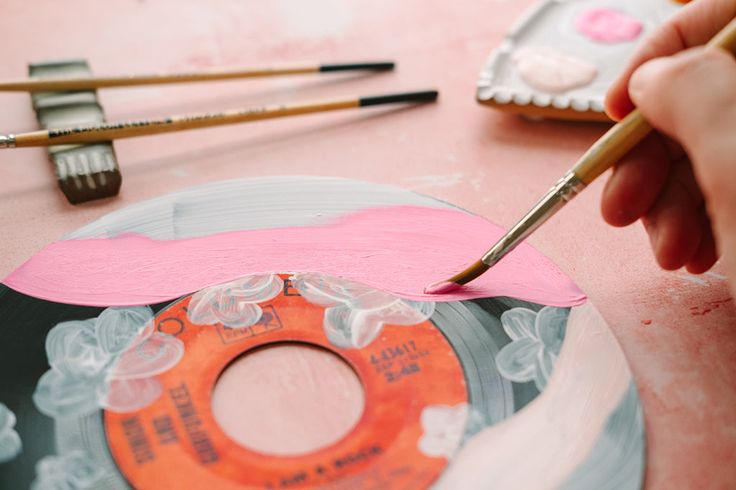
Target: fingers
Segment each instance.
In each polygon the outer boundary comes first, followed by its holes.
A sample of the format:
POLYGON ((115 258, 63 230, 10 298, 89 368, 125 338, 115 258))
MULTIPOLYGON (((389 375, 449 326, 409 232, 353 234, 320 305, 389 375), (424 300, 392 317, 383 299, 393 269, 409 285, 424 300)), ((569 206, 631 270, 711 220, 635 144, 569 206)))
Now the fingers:
MULTIPOLYGON (((714 49, 698 49, 684 52, 669 58, 663 58, 647 62, 632 76, 630 91, 632 97, 648 121, 660 131, 680 141, 690 157, 695 169, 695 174, 706 195, 710 211, 724 218, 733 214, 736 204, 736 139, 734 135, 736 121, 736 61, 727 53, 714 49)), ((713 220, 717 230, 719 220, 713 220)), ((736 225, 736 216, 732 224, 736 225)))
POLYGON ((704 248, 702 261, 706 262, 707 240, 705 234, 709 229, 709 223, 703 207, 703 198, 699 191, 687 159, 675 163, 664 187, 651 208, 646 211, 642 220, 649 235, 652 248, 656 258, 661 267, 667 270, 677 269, 695 260, 702 244, 704 248))
POLYGON ((647 119, 656 129, 680 142, 689 156, 694 174, 688 173, 680 162, 673 169, 673 174, 650 210, 646 212, 644 220, 658 261, 663 268, 674 269, 684 265, 692 272, 704 272, 715 262, 718 248, 722 251, 727 274, 736 279, 736 139, 734 135, 736 122, 736 60, 721 50, 697 48, 669 57, 650 61, 641 66, 632 76, 629 88, 631 97, 647 119), (700 187, 707 206, 700 205, 700 192, 692 186, 700 187))
POLYGON ((666 184, 670 170, 670 160, 664 148, 661 136, 653 134, 647 138, 621 162, 617 165, 604 190, 601 201, 601 211, 604 218, 608 223, 614 226, 626 226, 634 222, 646 214, 653 205, 666 184))
POLYGON ((693 274, 700 274, 706 272, 715 264, 718 259, 718 254, 710 221, 707 217, 704 209, 700 211, 705 218, 705 222, 703 228, 701 241, 693 257, 685 264, 688 271, 693 274))
POLYGON ((736 16, 736 0, 697 0, 684 7, 670 20, 651 33, 642 43, 633 56, 624 72, 613 82, 606 96, 606 111, 614 120, 619 120, 634 108, 628 92, 629 80, 633 72, 646 61, 659 57, 671 55, 688 48, 705 44, 709 40, 732 19, 736 16))

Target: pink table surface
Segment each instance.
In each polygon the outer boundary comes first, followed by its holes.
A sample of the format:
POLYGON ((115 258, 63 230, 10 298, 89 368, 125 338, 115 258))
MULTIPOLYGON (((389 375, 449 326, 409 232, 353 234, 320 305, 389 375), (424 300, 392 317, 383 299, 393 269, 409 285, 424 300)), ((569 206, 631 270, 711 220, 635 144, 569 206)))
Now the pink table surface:
MULTIPOLYGON (((437 87, 441 93, 438 104, 411 108, 383 108, 320 115, 122 141, 115 144, 125 180, 119 197, 72 207, 58 189, 43 149, 0 151, 0 276, 4 276, 46 244, 102 215, 139 201, 194 185, 230 178, 270 175, 333 175, 393 184, 447 200, 508 227, 605 129, 602 125, 527 121, 476 105, 474 95, 476 79, 484 59, 531 0, 501 0, 476 2, 400 1, 347 2, 340 0, 248 2, 241 0, 118 0, 65 2, 4 0, 0 22, 0 78, 25 77, 27 62, 66 57, 86 57, 97 74, 183 70, 230 65, 249 65, 310 60, 326 62, 389 58, 399 62, 396 72, 371 75, 308 76, 251 81, 103 91, 100 95, 109 121, 343 95, 379 93, 437 87)), ((640 224, 621 230, 605 226, 597 209, 603 182, 597 182, 529 241, 572 276, 608 320, 629 359, 643 399, 647 437, 647 488, 728 487, 736 476, 736 310, 720 268, 697 278, 682 271, 667 273, 657 269, 640 224)), ((0 132, 18 132, 37 128, 27 94, 0 94, 0 132)))

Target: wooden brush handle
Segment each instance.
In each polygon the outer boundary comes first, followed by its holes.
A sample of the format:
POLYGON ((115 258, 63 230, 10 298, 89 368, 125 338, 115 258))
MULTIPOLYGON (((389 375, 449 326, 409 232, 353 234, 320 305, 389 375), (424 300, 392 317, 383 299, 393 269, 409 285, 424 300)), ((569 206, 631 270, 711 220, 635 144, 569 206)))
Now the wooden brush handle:
POLYGON ((216 81, 221 80, 231 80, 251 78, 333 72, 356 70, 384 71, 394 69, 394 63, 390 61, 380 61, 378 62, 298 65, 232 69, 225 70, 217 69, 210 69, 198 72, 171 74, 144 74, 124 76, 104 77, 60 78, 37 78, 0 81, 0 91, 67 91, 163 84, 216 81))
MULTIPOLYGON (((649 134, 652 128, 638 109, 634 109, 632 112, 606 132, 581 158, 571 170, 583 184, 589 184, 605 171, 616 163, 635 146, 649 134)), ((710 47, 717 47, 736 54, 736 19, 732 19, 706 46, 710 47)))

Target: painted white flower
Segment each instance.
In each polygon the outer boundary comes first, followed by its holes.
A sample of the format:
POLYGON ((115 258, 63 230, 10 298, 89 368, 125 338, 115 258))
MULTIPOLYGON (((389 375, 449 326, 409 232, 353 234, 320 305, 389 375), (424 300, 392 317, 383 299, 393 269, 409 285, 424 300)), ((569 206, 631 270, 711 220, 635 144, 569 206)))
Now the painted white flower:
POLYGON ((436 305, 432 302, 420 302, 401 299, 385 292, 343 279, 314 273, 300 273, 292 276, 291 280, 293 285, 308 302, 326 307, 323 324, 326 335, 333 345, 344 348, 361 348, 370 344, 381 332, 385 324, 406 325, 416 325, 430 318, 436 305))
POLYGON ((520 307, 511 309, 502 314, 501 321, 505 331, 512 341, 501 349, 496 358, 496 365, 499 372, 502 376, 511 381, 521 383, 533 380, 540 393, 544 388, 552 372, 564 340, 569 309, 546 306, 537 313, 529 309, 520 307))
POLYGON ((19 435, 14 429, 16 421, 14 413, 4 404, 0 402, 0 463, 7 462, 15 458, 20 452, 22 448, 22 444, 19 435))
POLYGON ((38 461, 36 465, 36 477, 31 486, 31 490, 84 490, 98 488, 101 481, 105 476, 105 471, 93 462, 86 452, 79 450, 74 450, 60 456, 47 456, 38 461))
POLYGON ((256 324, 261 319, 263 312, 258 304, 272 299, 280 294, 283 289, 283 281, 277 274, 247 276, 224 284, 203 289, 193 295, 188 306, 187 313, 188 318, 192 323, 200 325, 208 325, 220 323, 229 328, 245 328, 256 324))
POLYGON ((114 307, 105 309, 97 318, 78 321, 63 322, 52 328, 46 336, 46 349, 48 361, 51 367, 39 380, 33 395, 34 402, 40 411, 52 417, 80 415, 104 408, 115 411, 131 411, 147 405, 160 396, 161 388, 154 376, 169 369, 178 363, 184 352, 183 343, 174 337, 154 331, 152 310, 147 307, 135 307, 123 308, 114 307))
POLYGON ((443 457, 450 459, 460 445, 464 434, 469 415, 469 408, 466 402, 455 406, 439 405, 431 405, 424 408, 421 414, 420 420, 424 433, 418 442, 418 449, 424 454, 431 457, 443 457))

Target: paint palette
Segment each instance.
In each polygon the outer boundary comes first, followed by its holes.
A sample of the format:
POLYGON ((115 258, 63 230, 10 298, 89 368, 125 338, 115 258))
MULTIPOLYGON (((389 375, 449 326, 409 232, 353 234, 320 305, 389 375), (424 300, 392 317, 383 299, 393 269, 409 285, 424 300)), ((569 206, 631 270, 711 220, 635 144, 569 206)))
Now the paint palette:
MULTIPOLYGON (((5 488, 283 488, 466 488, 639 488, 644 474, 644 425, 637 391, 621 348, 601 316, 567 276, 531 246, 522 244, 488 276, 450 295, 424 295, 422 289, 430 279, 446 276, 503 231, 488 221, 431 198, 379 184, 328 178, 266 178, 210 184, 134 205, 101 218, 39 252, 0 284, 0 328, 6 337, 0 345, 0 487, 5 488), (365 403, 344 435, 306 451, 300 446, 309 431, 271 410, 257 409, 248 430, 264 432, 293 423, 294 431, 268 450, 255 448, 226 431, 227 421, 243 422, 243 410, 272 392, 282 397, 280 383, 263 385, 253 399, 214 408, 218 382, 236 361, 268 347, 286 344, 317 347, 340 359, 359 379, 365 403), (468 231, 454 241, 447 230, 454 226, 468 231)), ((331 397, 317 407, 324 425, 342 416, 326 417, 337 405, 331 397)), ((330 380, 310 378, 310 392, 318 392, 330 380)), ((263 377, 281 366, 275 363, 264 366, 263 377)), ((308 409, 300 404, 296 414, 306 418, 308 409)))
POLYGON ((648 33, 678 10, 681 5, 673 0, 653 0, 644 2, 637 0, 544 0, 531 9, 510 29, 501 45, 491 53, 484 66, 478 82, 477 99, 480 103, 502 110, 527 116, 571 120, 608 121, 603 104, 605 93, 618 74, 622 71, 637 45, 648 33))

